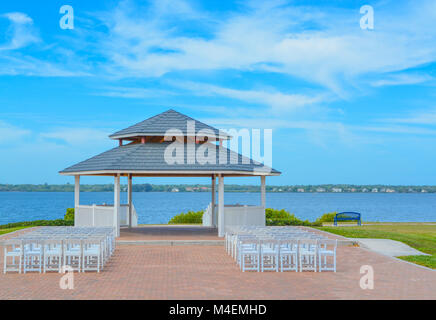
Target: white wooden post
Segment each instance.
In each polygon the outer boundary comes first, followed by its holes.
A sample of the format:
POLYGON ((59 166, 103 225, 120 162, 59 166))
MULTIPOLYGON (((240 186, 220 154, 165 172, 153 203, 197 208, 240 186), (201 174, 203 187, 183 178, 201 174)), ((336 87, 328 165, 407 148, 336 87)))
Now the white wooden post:
POLYGON ((75 175, 75 180, 74 205, 75 209, 74 220, 74 224, 76 227, 77 223, 76 224, 79 209, 80 201, 80 177, 78 174, 76 177, 75 175))
POLYGON ((220 174, 217 176, 219 177, 218 188, 218 236, 220 237, 224 237, 225 233, 224 208, 224 177, 220 174))
POLYGON ((216 201, 215 196, 216 198, 216 189, 215 191, 216 185, 216 179, 215 175, 212 175, 212 180, 211 193, 212 191, 211 200, 212 219, 212 226, 216 227, 217 223, 215 208, 216 201))
POLYGON ((120 237, 120 175, 118 174, 115 176, 114 183, 114 226, 116 230, 116 237, 120 237))
POLYGON ((265 208, 266 204, 266 186, 265 182, 266 178, 265 176, 261 176, 261 206, 265 208))
POLYGON ((93 204, 92 209, 92 226, 95 227, 95 212, 96 206, 97 205, 93 204))
POLYGON ((128 176, 128 214, 128 221, 129 229, 132 228, 132 176, 130 173, 128 176))

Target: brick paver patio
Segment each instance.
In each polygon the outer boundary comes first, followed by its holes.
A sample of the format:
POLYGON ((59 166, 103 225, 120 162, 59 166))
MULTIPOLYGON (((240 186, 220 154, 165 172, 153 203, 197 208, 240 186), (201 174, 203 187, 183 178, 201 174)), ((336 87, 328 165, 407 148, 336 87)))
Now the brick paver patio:
POLYGON ((338 247, 338 272, 313 273, 309 272, 299 273, 292 272, 278 273, 241 273, 234 262, 227 254, 222 246, 161 246, 122 245, 117 247, 116 253, 102 273, 75 274, 73 290, 62 290, 59 286, 59 281, 62 275, 58 273, 0 274, 0 299, 436 299, 436 273, 416 266, 355 247, 338 247), (375 270, 374 290, 362 290, 359 285, 361 265, 371 265, 375 270))

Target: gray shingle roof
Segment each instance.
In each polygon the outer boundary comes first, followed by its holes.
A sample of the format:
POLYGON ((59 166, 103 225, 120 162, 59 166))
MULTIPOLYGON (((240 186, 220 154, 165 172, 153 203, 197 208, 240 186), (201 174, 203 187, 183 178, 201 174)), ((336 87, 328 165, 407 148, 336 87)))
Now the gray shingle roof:
MULTIPOLYGON (((265 174, 278 175, 279 171, 265 167, 260 163, 250 159, 228 149, 212 144, 208 145, 216 149, 216 164, 201 164, 196 160, 191 157, 188 158, 196 163, 190 164, 187 163, 188 154, 185 143, 183 164, 168 164, 164 157, 166 148, 173 142, 160 143, 130 144, 117 147, 84 161, 63 170, 59 173, 68 174, 84 172, 115 171, 122 171, 126 172, 133 171, 151 172, 162 171, 180 172, 182 174, 186 172, 201 172, 212 173, 216 172, 229 173, 240 172, 249 174, 259 170, 265 174), (220 164, 219 159, 220 152, 225 152, 227 155, 225 164, 220 164), (236 161, 238 163, 231 163, 231 160, 236 161)), ((195 148, 196 152, 201 145, 197 144, 192 144, 195 148)))
POLYGON ((168 129, 179 129, 185 136, 187 133, 187 121, 194 121, 196 133, 203 129, 208 129, 213 131, 216 136, 220 135, 221 136, 230 137, 219 130, 171 109, 166 111, 115 133, 109 136, 110 138, 114 139, 149 135, 153 136, 159 135, 164 136, 168 129))

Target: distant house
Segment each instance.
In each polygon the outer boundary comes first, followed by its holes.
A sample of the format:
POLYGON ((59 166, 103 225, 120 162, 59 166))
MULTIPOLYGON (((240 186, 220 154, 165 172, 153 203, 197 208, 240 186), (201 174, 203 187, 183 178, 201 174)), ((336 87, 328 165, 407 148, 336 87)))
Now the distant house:
POLYGON ((177 188, 172 188, 171 192, 179 192, 179 189, 177 188))
POLYGON ((342 189, 340 188, 332 188, 332 192, 342 192, 342 189))
POLYGON ((318 188, 317 187, 316 192, 324 192, 327 190, 324 188, 318 188))
POLYGON ((362 191, 363 192, 368 192, 368 189, 367 188, 363 188, 362 191))
POLYGON ((302 188, 298 188, 297 191, 298 192, 304 192, 306 191, 302 188))
POLYGON ((352 192, 356 192, 356 189, 355 188, 351 188, 350 192, 351 191, 352 192))
POLYGON ((427 190, 423 189, 422 188, 421 193, 427 193, 427 190))
POLYGON ((373 188, 371 191, 371 192, 376 193, 378 192, 378 189, 377 188, 373 188))
POLYGON ((395 193, 395 190, 393 189, 387 188, 386 191, 388 193, 395 193))

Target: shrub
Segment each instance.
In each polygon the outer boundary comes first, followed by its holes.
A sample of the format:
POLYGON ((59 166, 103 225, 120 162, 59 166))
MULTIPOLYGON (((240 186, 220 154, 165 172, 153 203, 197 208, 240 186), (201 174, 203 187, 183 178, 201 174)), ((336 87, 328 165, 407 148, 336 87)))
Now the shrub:
POLYGON ((338 212, 332 212, 330 213, 326 213, 324 214, 315 221, 320 223, 327 222, 334 222, 334 218, 337 213, 338 212))
POLYGON ((75 210, 74 208, 67 208, 66 215, 65 213, 64 220, 66 221, 70 221, 74 222, 74 218, 75 210))
POLYGON ((54 220, 40 220, 28 221, 12 223, 1 225, 0 224, 0 229, 4 229, 20 227, 24 227, 45 226, 72 226, 74 225, 74 221, 67 221, 63 219, 58 219, 54 220))
POLYGON ((288 225, 295 226, 322 226, 321 222, 313 222, 313 223, 308 220, 301 220, 294 215, 290 213, 283 209, 279 210, 268 208, 265 209, 266 223, 267 226, 290 226, 288 225))
POLYGON ((202 218, 204 211, 205 210, 203 210, 195 212, 193 211, 189 211, 186 213, 181 213, 173 217, 168 223, 169 224, 201 224, 202 222, 202 218))

